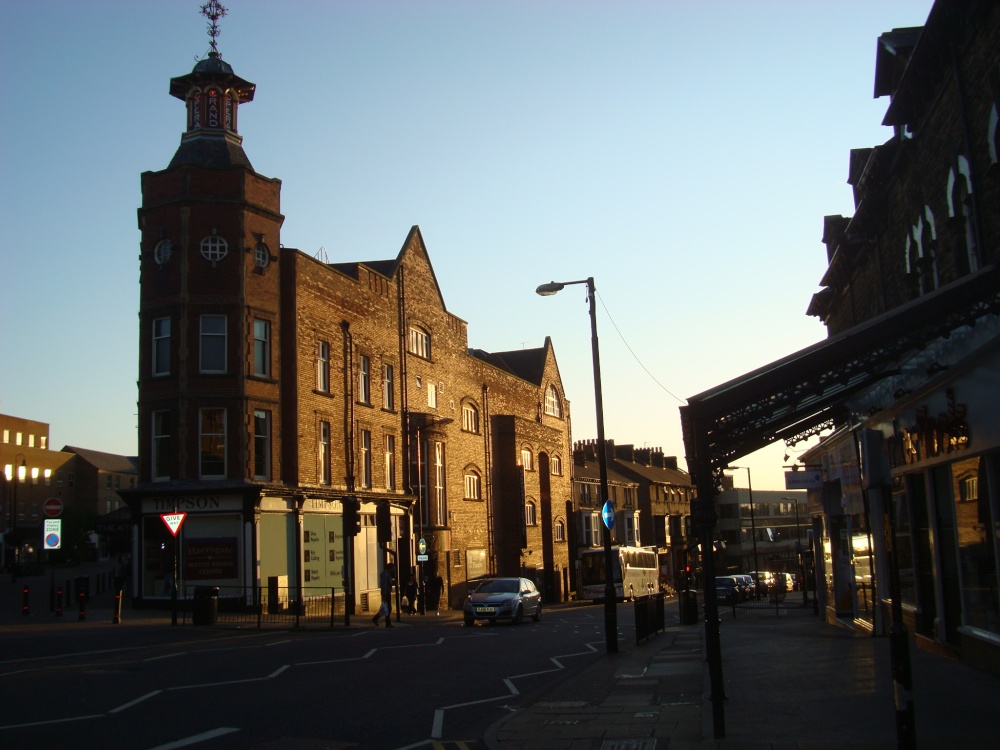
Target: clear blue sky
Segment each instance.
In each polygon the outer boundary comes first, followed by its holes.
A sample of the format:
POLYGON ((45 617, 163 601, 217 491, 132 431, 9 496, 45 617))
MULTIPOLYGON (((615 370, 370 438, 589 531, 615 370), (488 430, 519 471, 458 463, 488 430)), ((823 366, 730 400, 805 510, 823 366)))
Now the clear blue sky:
MULTIPOLYGON (((876 38, 885 30, 924 23, 932 0, 635 1, 229 0, 218 49, 240 76, 257 84, 256 99, 239 110, 244 147, 257 172, 282 179, 283 245, 338 261, 393 258, 413 224, 420 225, 449 310, 469 322, 469 346, 495 351, 539 346, 551 335, 572 410, 574 439, 596 437, 588 318, 583 286, 543 299, 533 291, 542 281, 596 278, 607 438, 684 457, 678 409, 682 400, 826 337, 824 327, 804 313, 827 265, 821 238, 824 215, 854 212, 847 178, 849 149, 882 144, 892 133, 880 125, 888 101, 872 99, 876 38)), ((169 78, 186 74, 210 46, 199 2, 186 0, 0 0, 0 226, 4 227, 0 304, 0 413, 49 422, 53 448, 69 444, 123 454, 135 454, 140 173, 166 168, 186 123, 183 103, 167 95, 169 78)), ((750 456, 755 489, 782 489, 783 444, 750 456)))

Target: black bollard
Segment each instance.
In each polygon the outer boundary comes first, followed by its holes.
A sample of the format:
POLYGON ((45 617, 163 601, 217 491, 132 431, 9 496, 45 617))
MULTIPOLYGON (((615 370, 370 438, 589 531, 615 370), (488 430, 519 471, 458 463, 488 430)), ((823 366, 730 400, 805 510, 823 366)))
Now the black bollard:
POLYGON ((22 607, 22 615, 26 616, 30 614, 29 599, 30 592, 29 587, 25 585, 22 591, 23 600, 22 607))
POLYGON ((122 594, 122 590, 118 589, 115 593, 115 599, 112 623, 115 624, 119 624, 121 619, 122 594))
POLYGON ((61 617, 63 613, 63 587, 56 588, 55 609, 55 617, 61 617))
POLYGON ((78 620, 83 622, 86 618, 85 613, 85 596, 83 591, 79 591, 77 594, 78 602, 78 620))

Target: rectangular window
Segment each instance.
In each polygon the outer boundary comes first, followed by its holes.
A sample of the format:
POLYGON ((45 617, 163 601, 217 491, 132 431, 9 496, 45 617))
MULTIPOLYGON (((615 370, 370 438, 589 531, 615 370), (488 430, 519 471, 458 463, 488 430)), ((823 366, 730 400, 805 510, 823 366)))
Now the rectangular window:
POLYGON ((434 518, 431 519, 431 525, 445 526, 447 517, 446 496, 445 446, 444 442, 434 441, 433 448, 433 504, 434 518))
POLYGON ((362 488, 369 489, 372 487, 372 457, 371 453, 372 447, 370 430, 360 430, 360 452, 359 456, 360 482, 362 488))
POLYGON ((533 455, 530 449, 521 449, 521 465, 525 471, 534 471, 533 455))
POLYGON ((162 481, 170 478, 170 468, 172 461, 170 411, 153 411, 152 416, 152 452, 151 469, 153 481, 162 481))
POLYGON ((428 403, 429 408, 437 408, 437 388, 436 384, 432 383, 428 383, 427 389, 428 403))
POLYGON ((9 444, 10 440, 10 430, 8 429, 4 429, 3 432, 3 443, 8 444, 9 444))
POLYGON ((387 490, 396 490, 395 464, 395 435, 384 435, 384 483, 387 490))
POLYGON ((270 480, 271 476, 271 412, 264 410, 254 410, 254 478, 260 480, 270 480))
POLYGON ((561 464, 561 459, 557 456, 553 456, 550 460, 550 473, 553 475, 562 475, 561 464))
POLYGON ((222 408, 205 408, 200 410, 200 478, 224 478, 226 474, 226 427, 225 422, 226 410, 222 408))
POLYGON ((419 328, 411 327, 409 330, 409 351, 412 353, 425 359, 430 359, 430 338, 427 332, 419 328))
POLYGON ((200 319, 200 372, 205 373, 226 373, 227 360, 226 355, 226 317, 222 315, 202 315, 200 319))
POLYGON ((254 344, 254 375, 260 377, 270 377, 271 373, 270 359, 271 355, 270 326, 270 322, 262 319, 255 319, 253 324, 254 344))
POLYGON ((171 331, 171 321, 169 317, 154 319, 153 324, 152 375, 156 376, 170 374, 171 331))
POLYGON ((392 364, 384 364, 382 369, 383 371, 383 380, 382 384, 383 396, 383 407, 387 410, 394 410, 394 369, 392 364))
POLYGON ((319 341, 317 347, 317 363, 316 361, 317 373, 316 386, 317 390, 325 393, 329 393, 330 387, 329 354, 329 344, 323 341, 319 341))
POLYGON ((362 355, 359 360, 359 371, 357 400, 368 405, 371 401, 371 380, 370 357, 362 355))
POLYGON ((327 485, 331 484, 331 466, 330 461, 331 457, 330 434, 330 423, 323 421, 319 423, 318 452, 319 478, 321 484, 327 485))

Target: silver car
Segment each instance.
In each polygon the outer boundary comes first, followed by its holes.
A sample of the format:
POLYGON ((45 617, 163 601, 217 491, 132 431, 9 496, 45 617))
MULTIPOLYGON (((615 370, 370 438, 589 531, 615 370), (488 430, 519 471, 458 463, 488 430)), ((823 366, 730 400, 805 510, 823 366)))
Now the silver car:
POLYGON ((540 620, 542 607, 541 602, 541 595, 532 581, 526 578, 509 577, 486 579, 466 598, 464 606, 464 622, 466 626, 473 626, 476 620, 495 621, 508 618, 514 624, 519 624, 525 616, 531 616, 535 622, 540 620))

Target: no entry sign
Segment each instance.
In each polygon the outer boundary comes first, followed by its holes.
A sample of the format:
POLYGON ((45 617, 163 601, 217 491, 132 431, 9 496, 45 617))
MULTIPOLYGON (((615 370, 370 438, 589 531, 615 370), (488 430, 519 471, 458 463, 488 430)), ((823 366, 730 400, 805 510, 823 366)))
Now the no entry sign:
POLYGON ((43 511, 46 516, 50 518, 56 518, 60 516, 64 508, 63 500, 55 497, 51 497, 44 501, 43 506, 43 511))

